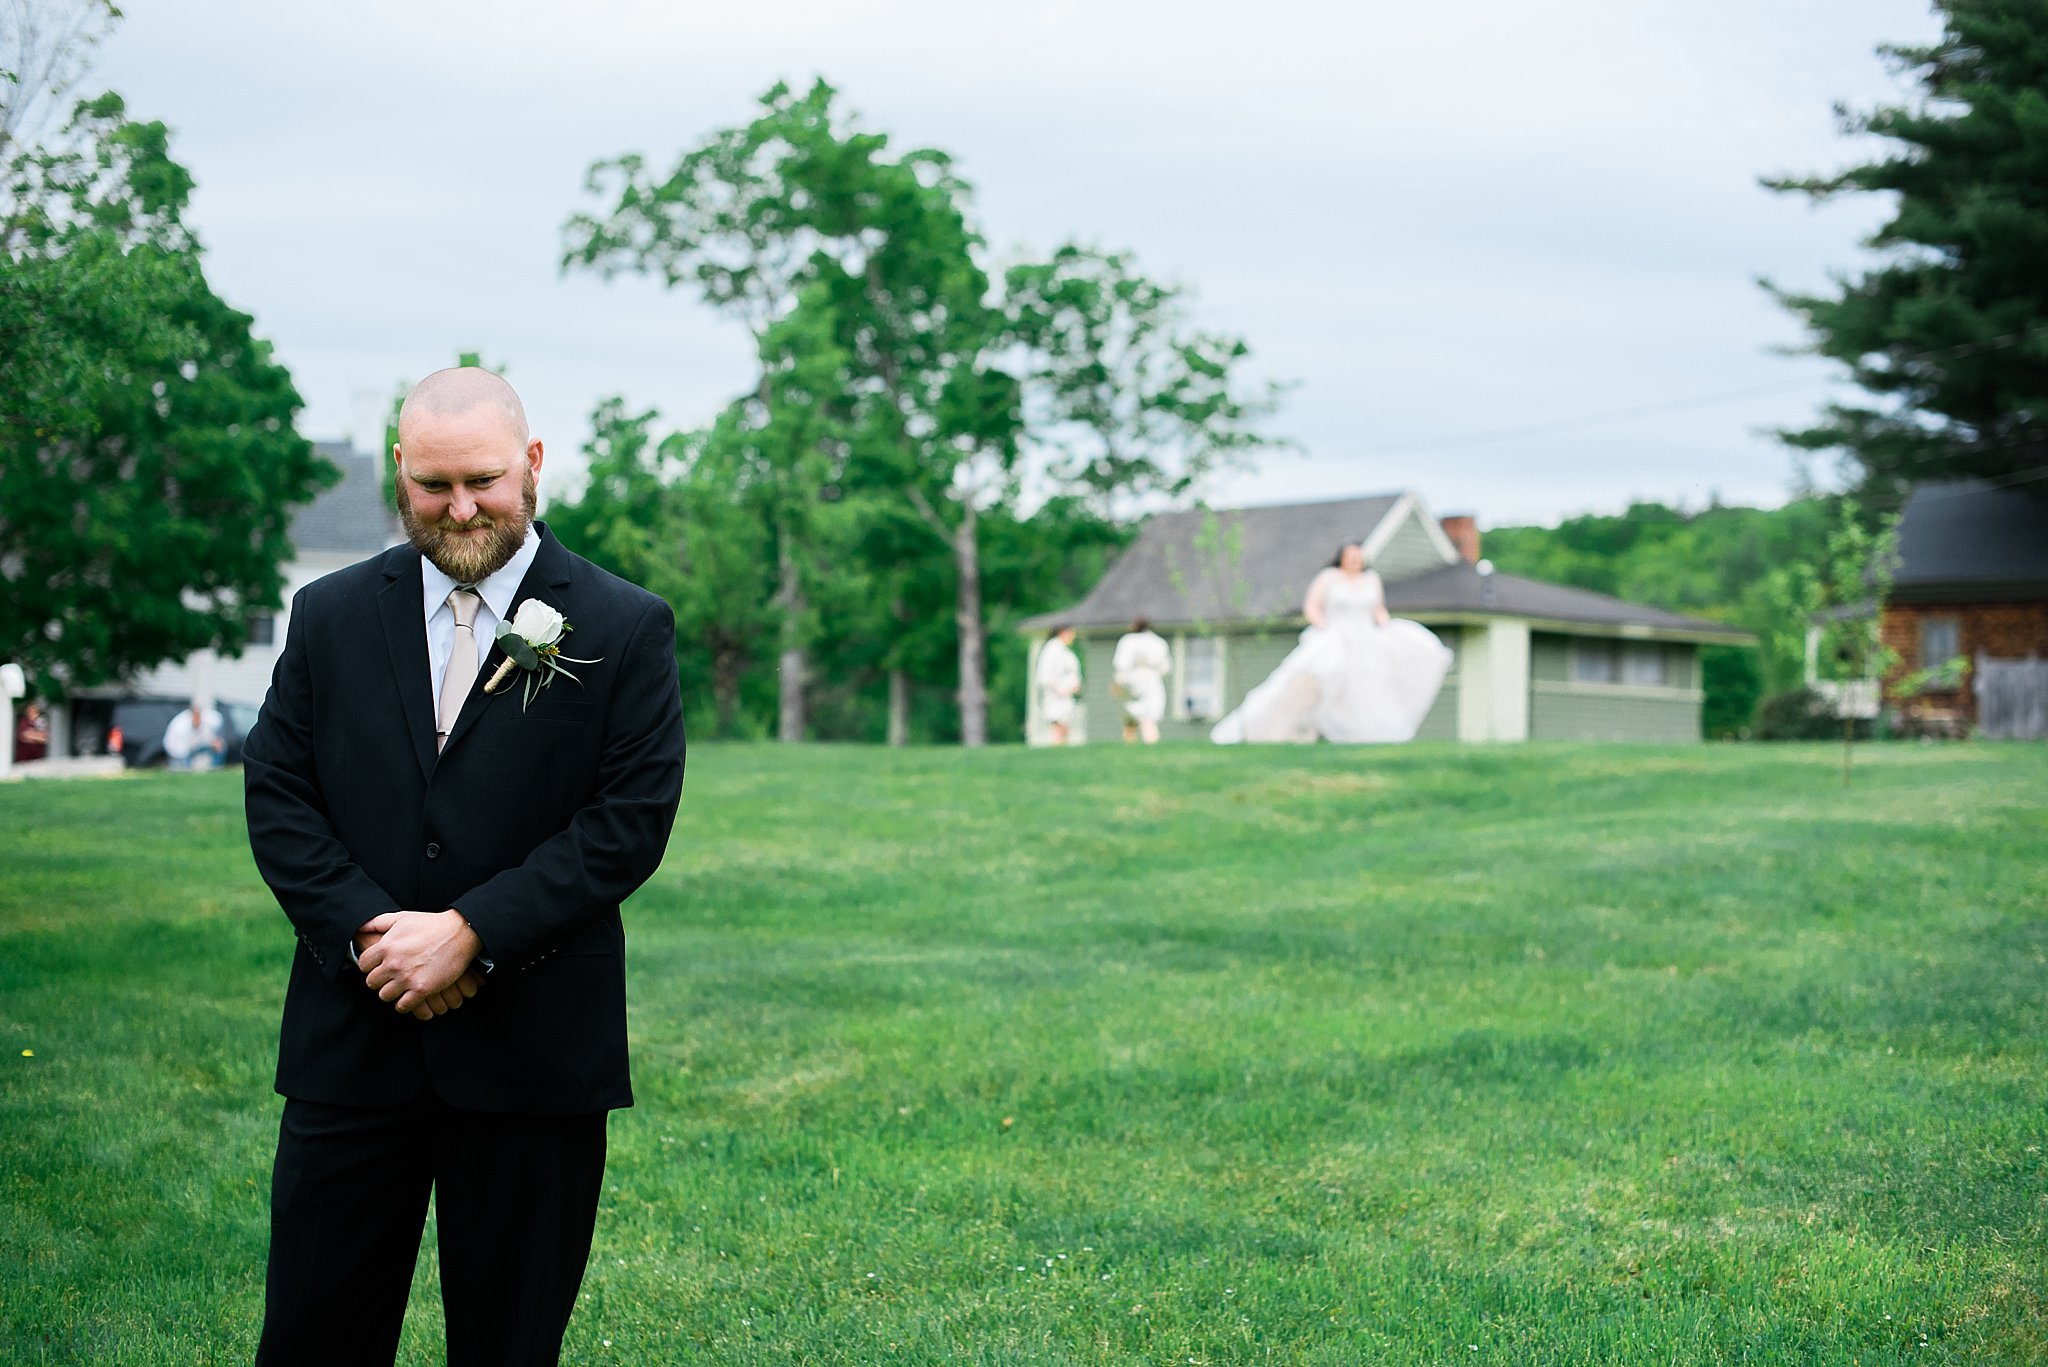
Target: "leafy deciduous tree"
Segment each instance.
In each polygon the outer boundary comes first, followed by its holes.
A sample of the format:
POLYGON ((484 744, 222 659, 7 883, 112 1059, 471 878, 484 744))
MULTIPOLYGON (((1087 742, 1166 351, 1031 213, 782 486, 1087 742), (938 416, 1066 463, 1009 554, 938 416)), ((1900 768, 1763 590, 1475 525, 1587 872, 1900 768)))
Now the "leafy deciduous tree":
MULTIPOLYGON (((924 148, 891 154, 886 137, 860 130, 822 81, 800 96, 778 84, 752 124, 719 132, 658 177, 636 156, 597 164, 589 185, 612 204, 603 220, 580 214, 569 222, 567 264, 654 274, 671 287, 691 280, 711 304, 748 322, 762 347, 764 407, 778 373, 804 374, 799 389, 822 417, 814 433, 791 412, 783 425, 803 438, 765 446, 792 496, 777 505, 779 545, 804 547, 807 520, 829 492, 898 497, 951 558, 960 739, 971 746, 987 740, 986 631, 981 523, 1026 495, 1080 494, 1109 507, 1116 499, 1182 493, 1214 463, 1251 445, 1250 425, 1271 397, 1241 398, 1233 372, 1243 344, 1182 328, 1175 293, 1143 281, 1122 258, 1066 248, 1044 267, 1019 267, 998 297, 978 260, 984 243, 968 218, 969 192, 943 153, 924 148)), ((783 568, 784 623, 802 620, 803 560, 783 568)), ((802 657, 785 656, 785 737, 792 693, 801 699, 802 657)), ((891 735, 903 735, 906 681, 895 679, 891 735)))
POLYGON ((716 429, 653 439, 654 411, 630 413, 621 399, 603 401, 592 415, 593 436, 586 446, 588 482, 579 498, 552 506, 549 526, 568 547, 664 598, 676 612, 679 667, 687 692, 708 679, 711 695, 710 734, 731 736, 743 729, 743 691, 749 672, 774 638, 772 552, 766 523, 747 502, 728 465, 735 461, 730 430, 716 429))
POLYGON ((45 693, 106 682, 206 646, 231 653, 246 644, 248 615, 279 603, 292 510, 337 476, 292 429, 300 398, 245 316, 218 299, 204 279, 199 244, 181 221, 192 178, 170 155, 164 125, 130 121, 117 95, 81 103, 65 133, 54 145, 18 146, 10 159, 0 240, 0 582, 0 653, 23 662, 45 693))

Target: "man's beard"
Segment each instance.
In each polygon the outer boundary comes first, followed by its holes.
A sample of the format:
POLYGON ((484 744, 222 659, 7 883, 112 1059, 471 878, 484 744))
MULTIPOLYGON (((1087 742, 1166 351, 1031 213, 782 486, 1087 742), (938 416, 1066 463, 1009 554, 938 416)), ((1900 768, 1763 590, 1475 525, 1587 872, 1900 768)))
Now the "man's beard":
POLYGON ((397 504, 402 525, 412 545, 441 571, 460 584, 477 584, 508 564, 522 546, 537 510, 537 484, 531 467, 523 469, 521 511, 502 521, 480 511, 465 524, 446 517, 430 525, 415 514, 402 472, 397 482, 397 504), (487 534, 477 539, 460 535, 466 529, 484 530, 487 534))

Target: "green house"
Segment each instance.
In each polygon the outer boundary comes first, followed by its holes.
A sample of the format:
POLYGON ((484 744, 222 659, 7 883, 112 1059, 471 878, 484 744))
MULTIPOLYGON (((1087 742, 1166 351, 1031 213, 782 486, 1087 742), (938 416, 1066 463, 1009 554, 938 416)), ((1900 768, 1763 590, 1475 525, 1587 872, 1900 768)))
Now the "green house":
MULTIPOLYGON (((1479 557, 1476 524, 1469 516, 1438 521, 1412 492, 1371 497, 1226 510, 1201 509, 1155 516, 1082 602, 1069 610, 1028 619, 1033 669, 1045 641, 1061 624, 1075 627, 1085 680, 1074 738, 1095 743, 1120 739, 1123 713, 1110 691, 1110 659, 1118 636, 1143 617, 1173 646, 1174 666, 1162 739, 1199 740, 1288 654, 1305 624, 1300 605, 1309 582, 1345 542, 1358 541, 1385 582, 1389 611, 1425 624, 1452 648, 1456 661, 1417 738, 1496 742, 1549 739, 1675 742, 1699 740, 1702 697, 1699 647, 1709 643, 1753 644, 1746 632, 1608 596, 1499 573, 1479 557)), ((1036 745, 1047 739, 1034 688, 1028 705, 1027 739, 1036 745)))

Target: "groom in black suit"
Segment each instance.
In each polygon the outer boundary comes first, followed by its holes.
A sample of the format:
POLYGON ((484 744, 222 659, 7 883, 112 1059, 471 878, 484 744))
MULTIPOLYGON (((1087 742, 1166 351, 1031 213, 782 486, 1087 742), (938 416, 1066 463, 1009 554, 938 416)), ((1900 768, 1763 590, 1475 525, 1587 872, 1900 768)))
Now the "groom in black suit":
POLYGON ((659 867, 680 797, 684 750, 671 609, 661 600, 567 552, 533 516, 543 453, 510 386, 491 372, 465 367, 428 376, 405 401, 395 453, 401 514, 411 542, 311 584, 296 597, 272 687, 244 750, 248 823, 256 865, 297 932, 275 1085, 286 1098, 274 1173, 266 1310, 259 1364, 392 1362, 430 1193, 434 1195, 450 1365, 555 1363, 589 1252, 604 1162, 606 1112, 629 1105, 621 902, 659 867), (497 624, 514 620, 547 643, 560 618, 560 675, 544 688, 517 660, 495 690, 497 624))

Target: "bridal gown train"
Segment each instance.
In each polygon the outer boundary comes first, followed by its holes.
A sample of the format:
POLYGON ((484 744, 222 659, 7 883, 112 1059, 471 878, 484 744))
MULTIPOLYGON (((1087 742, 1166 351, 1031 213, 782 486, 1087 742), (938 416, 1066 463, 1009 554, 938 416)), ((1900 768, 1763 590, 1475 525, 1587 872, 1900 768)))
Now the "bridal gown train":
POLYGON ((1423 625, 1403 618, 1377 623, 1383 592, 1378 574, 1369 571, 1353 579, 1332 568, 1323 572, 1324 626, 1304 629, 1297 645, 1266 680, 1250 691, 1238 708, 1216 725, 1210 736, 1215 743, 1309 742, 1319 738, 1341 743, 1405 742, 1412 739, 1435 699, 1452 661, 1452 652, 1423 625))

